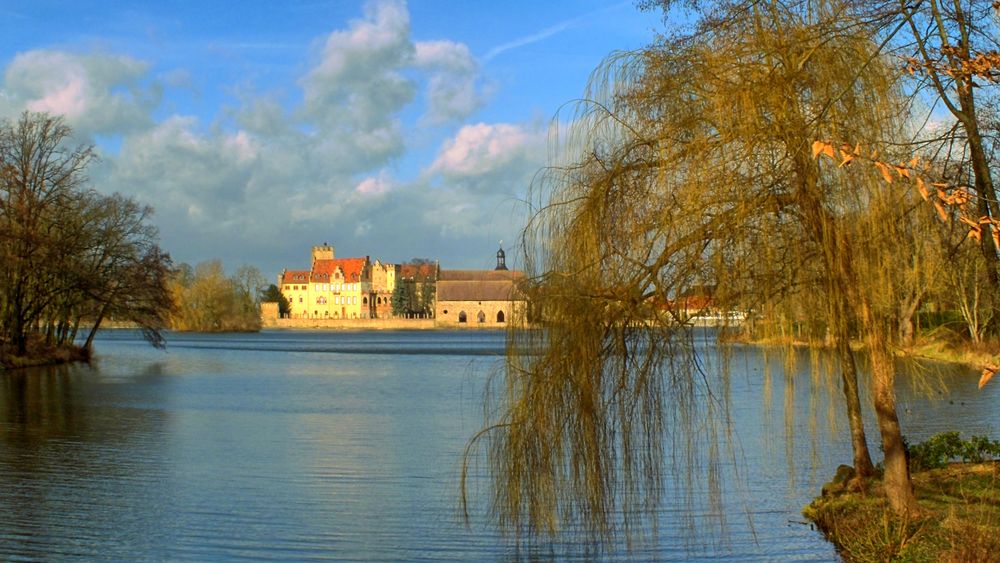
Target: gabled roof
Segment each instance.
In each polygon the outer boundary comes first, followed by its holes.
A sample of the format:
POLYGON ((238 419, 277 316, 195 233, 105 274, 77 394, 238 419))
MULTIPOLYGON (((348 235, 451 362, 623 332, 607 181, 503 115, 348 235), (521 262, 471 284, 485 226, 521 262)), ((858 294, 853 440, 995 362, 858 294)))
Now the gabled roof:
POLYGON ((343 276, 344 281, 348 283, 364 281, 366 258, 361 258, 321 259, 314 261, 313 265, 312 276, 313 280, 319 282, 328 282, 334 278, 334 273, 339 269, 343 276))
POLYGON ((304 284, 309 282, 310 272, 306 270, 286 270, 283 274, 281 281, 282 284, 304 284))

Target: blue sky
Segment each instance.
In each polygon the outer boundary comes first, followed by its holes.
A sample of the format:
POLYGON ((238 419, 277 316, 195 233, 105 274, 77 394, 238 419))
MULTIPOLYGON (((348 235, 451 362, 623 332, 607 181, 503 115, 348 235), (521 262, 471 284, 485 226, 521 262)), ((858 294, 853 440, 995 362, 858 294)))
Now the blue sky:
POLYGON ((523 226, 527 211, 521 201, 535 172, 545 163, 548 125, 561 105, 581 95, 590 72, 609 52, 647 45, 661 27, 660 14, 639 12, 631 2, 489 2, 401 1, 83 2, 64 0, 13 1, 0 5, 5 37, 0 43, 0 116, 11 117, 26 109, 63 114, 82 142, 96 143, 102 158, 89 174, 96 190, 126 193, 154 207, 162 245, 179 263, 221 258, 230 269, 242 263, 256 264, 271 280, 282 267, 307 267, 309 245, 325 242, 335 245, 339 256, 370 255, 392 263, 419 256, 439 259, 445 268, 490 267, 498 239, 509 246, 523 226))

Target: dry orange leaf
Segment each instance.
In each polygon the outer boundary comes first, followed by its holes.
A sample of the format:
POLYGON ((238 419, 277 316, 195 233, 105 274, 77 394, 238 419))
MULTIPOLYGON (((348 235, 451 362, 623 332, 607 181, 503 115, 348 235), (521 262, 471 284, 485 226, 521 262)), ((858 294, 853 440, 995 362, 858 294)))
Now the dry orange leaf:
POLYGON ((908 179, 910 178, 910 174, 908 169, 903 166, 894 166, 895 169, 897 173, 900 177, 904 177, 908 179))
POLYGON ((891 184, 893 182, 893 178, 889 166, 881 162, 876 161, 875 164, 879 170, 883 178, 887 183, 891 184))
POLYGON ((854 157, 850 152, 846 151, 842 148, 840 150, 842 161, 839 166, 842 167, 852 162, 854 157))
POLYGON ((812 148, 812 154, 814 159, 820 154, 824 154, 833 159, 835 155, 834 148, 830 143, 823 141, 814 141, 812 148))
POLYGON ((926 186, 924 181, 921 177, 917 176, 916 178, 916 182, 918 190, 925 201, 928 201, 930 194, 926 186))
POLYGON ((935 200, 933 203, 936 209, 940 219, 943 221, 947 221, 948 217, 947 213, 944 208, 940 201, 935 200))
POLYGON ((978 384, 978 388, 981 389, 986 385, 996 372, 996 368, 992 366, 984 368, 978 384))
POLYGON ((969 202, 971 199, 971 195, 965 188, 959 188, 954 190, 951 197, 952 201, 955 205, 962 206, 969 202))

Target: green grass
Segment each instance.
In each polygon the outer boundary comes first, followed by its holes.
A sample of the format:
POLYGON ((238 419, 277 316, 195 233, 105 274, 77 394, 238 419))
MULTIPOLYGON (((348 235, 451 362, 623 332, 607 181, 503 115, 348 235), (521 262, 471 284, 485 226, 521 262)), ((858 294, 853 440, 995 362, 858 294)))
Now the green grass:
POLYGON ((910 562, 955 561, 1000 561, 1000 466, 995 462, 974 464, 952 464, 944 468, 918 472, 913 475, 915 491, 923 513, 904 522, 892 514, 877 482, 867 483, 865 491, 852 491, 846 486, 827 486, 828 493, 818 498, 804 510, 805 516, 816 523, 847 561, 901 561, 910 562))

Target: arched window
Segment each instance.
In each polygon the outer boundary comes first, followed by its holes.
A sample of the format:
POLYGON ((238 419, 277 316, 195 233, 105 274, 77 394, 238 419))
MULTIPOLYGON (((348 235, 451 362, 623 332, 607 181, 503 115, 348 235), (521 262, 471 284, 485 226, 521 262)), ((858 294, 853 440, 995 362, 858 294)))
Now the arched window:
POLYGON ((460 311, 458 317, 458 322, 461 323, 466 323, 467 321, 467 316, 465 312, 466 311, 460 311))
POLYGON ((486 319, 486 317, 485 313, 481 310, 480 310, 477 315, 477 319, 479 323, 484 323, 486 319))
POLYGON ((503 311, 501 310, 502 311, 498 311, 496 319, 497 324, 498 323, 504 323, 505 321, 505 316, 503 311))
POLYGON ((368 303, 367 297, 364 297, 363 300, 363 304, 365 305, 369 304, 368 303))

